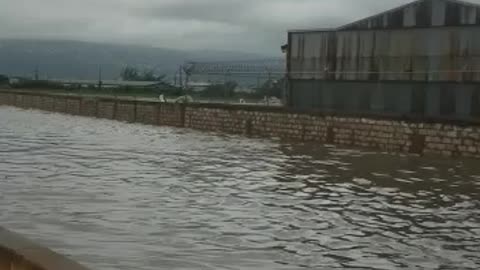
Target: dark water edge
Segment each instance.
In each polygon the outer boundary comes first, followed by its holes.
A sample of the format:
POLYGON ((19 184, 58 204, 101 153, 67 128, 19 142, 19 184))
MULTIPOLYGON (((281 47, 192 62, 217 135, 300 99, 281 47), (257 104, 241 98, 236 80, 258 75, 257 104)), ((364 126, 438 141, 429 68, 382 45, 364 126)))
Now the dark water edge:
POLYGON ((140 125, 0 107, 0 225, 14 230, 98 270, 131 269, 403 269, 480 269, 480 160, 433 159, 307 144, 286 143, 178 129, 140 125))

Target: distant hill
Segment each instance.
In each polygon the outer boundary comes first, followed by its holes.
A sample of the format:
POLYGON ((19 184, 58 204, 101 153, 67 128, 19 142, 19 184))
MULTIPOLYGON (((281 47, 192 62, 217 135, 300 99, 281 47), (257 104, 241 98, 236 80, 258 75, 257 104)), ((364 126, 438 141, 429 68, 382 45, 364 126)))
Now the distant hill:
POLYGON ((178 66, 187 60, 204 61, 251 60, 269 57, 255 54, 237 52, 215 51, 186 51, 149 47, 93 43, 73 41, 18 40, 0 40, 0 74, 32 77, 37 66, 41 78, 81 79, 97 79, 100 65, 102 69, 103 79, 117 79, 122 69, 128 65, 136 66, 141 69, 148 68, 153 68, 160 74, 172 76, 178 66))

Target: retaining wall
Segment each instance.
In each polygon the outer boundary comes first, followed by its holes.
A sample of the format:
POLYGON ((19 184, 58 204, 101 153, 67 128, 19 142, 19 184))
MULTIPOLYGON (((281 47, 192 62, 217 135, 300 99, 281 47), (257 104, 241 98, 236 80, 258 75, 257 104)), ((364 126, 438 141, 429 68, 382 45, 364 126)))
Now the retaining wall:
POLYGON ((214 104, 176 104, 108 98, 95 98, 12 91, 0 91, 0 104, 80 115, 156 125, 163 125, 255 136, 334 144, 348 146, 373 148, 390 152, 439 155, 451 157, 471 157, 480 158, 480 123, 429 119, 403 118, 397 116, 373 115, 337 115, 331 113, 308 111, 297 111, 285 108, 214 104))
POLYGON ((88 269, 77 263, 48 249, 38 245, 17 234, 0 227, 0 270, 88 270, 88 269))

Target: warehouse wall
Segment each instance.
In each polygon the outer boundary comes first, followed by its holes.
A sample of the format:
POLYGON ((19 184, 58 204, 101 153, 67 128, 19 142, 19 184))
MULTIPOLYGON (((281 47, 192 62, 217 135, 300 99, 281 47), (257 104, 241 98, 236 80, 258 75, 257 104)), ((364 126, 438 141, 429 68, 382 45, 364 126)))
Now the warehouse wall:
POLYGON ((316 80, 290 80, 291 90, 290 97, 291 107, 302 109, 314 109, 312 110, 358 113, 373 113, 389 115, 413 115, 441 119, 473 120, 480 119, 479 108, 480 84, 433 83, 399 82, 326 81, 316 80))
POLYGON ((289 78, 294 79, 345 80, 373 80, 437 82, 480 82, 480 37, 480 27, 466 27, 415 28, 394 30, 343 31, 311 32, 291 32, 289 39, 289 78))

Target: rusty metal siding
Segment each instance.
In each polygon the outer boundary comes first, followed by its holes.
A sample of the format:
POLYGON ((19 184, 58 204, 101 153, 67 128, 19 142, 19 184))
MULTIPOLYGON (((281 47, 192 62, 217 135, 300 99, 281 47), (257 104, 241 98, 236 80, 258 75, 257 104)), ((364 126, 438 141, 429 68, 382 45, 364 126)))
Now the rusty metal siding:
POLYGON ((416 6, 408 6, 404 9, 403 14, 404 18, 403 19, 403 26, 407 27, 411 27, 416 26, 416 22, 417 16, 416 18, 417 10, 416 6))
POLYGON ((433 81, 480 82, 480 74, 475 71, 480 71, 480 27, 443 27, 430 29, 418 28, 391 30, 349 31, 291 33, 292 44, 289 75, 292 79, 365 80, 433 81))
POLYGON ((466 25, 476 24, 478 14, 477 16, 477 13, 478 9, 476 8, 461 7, 460 13, 461 12, 460 18, 461 18, 460 24, 463 25, 468 24, 466 25))
POLYGON ((431 6, 432 10, 432 20, 430 26, 443 26, 445 25, 446 15, 446 2, 444 1, 435 1, 437 2, 433 2, 431 6))
POLYGON ((327 65, 330 63, 334 64, 332 53, 336 53, 336 45, 332 42, 335 34, 328 32, 319 32, 306 35, 291 34, 291 50, 290 69, 296 71, 296 77, 300 76, 303 79, 310 79, 319 77, 311 73, 311 71, 319 72, 323 73, 323 71, 330 68, 335 68, 327 65))
POLYGON ((451 26, 468 25, 480 25, 480 18, 479 5, 455 0, 420 0, 379 14, 341 27, 337 30, 360 30, 383 29, 391 29, 409 27, 451 26))

